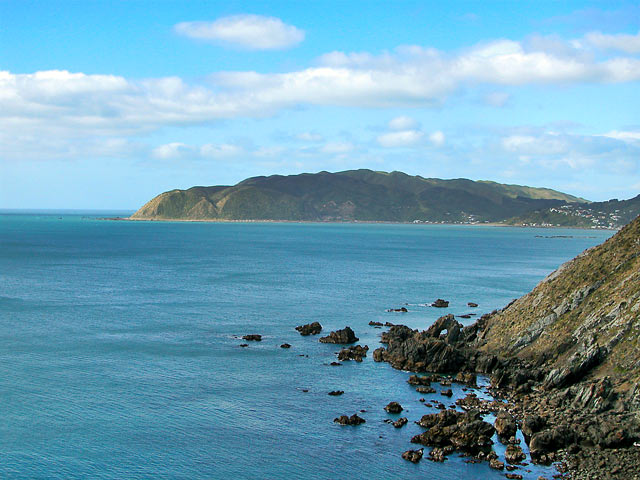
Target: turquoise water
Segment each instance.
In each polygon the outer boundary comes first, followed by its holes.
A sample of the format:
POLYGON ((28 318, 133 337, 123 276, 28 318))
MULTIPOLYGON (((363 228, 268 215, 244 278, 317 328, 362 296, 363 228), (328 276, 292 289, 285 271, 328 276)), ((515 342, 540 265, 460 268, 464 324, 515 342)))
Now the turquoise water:
MULTIPOLYGON (((417 400, 421 397, 406 382, 407 374, 366 358, 364 363, 330 367, 338 347, 297 335, 294 326, 318 320, 328 331, 350 325, 364 344, 377 348, 380 331, 367 325, 370 320, 400 322, 423 329, 445 311, 416 305, 444 297, 452 302, 447 312, 465 314, 467 301, 479 302, 478 314, 499 308, 530 289, 556 266, 612 234, 600 231, 409 225, 259 224, 160 223, 107 221, 77 214, 0 214, 0 478, 184 479, 219 478, 412 478, 453 479, 504 478, 504 474, 453 456, 443 464, 405 462, 400 456, 421 429, 411 422, 432 411, 417 400), (401 402, 411 423, 400 430, 382 422, 391 416, 382 409, 392 399, 401 402), (333 425, 333 417, 361 411, 367 423, 356 428, 333 425), (261 333, 264 341, 240 349, 238 335, 261 333), (384 310, 410 303, 408 314, 390 314, 384 310), (342 397, 328 397, 328 390, 345 390, 342 397), (542 238, 537 236, 566 235, 573 238, 542 238), (289 350, 278 348, 283 341, 293 345, 289 350)), ((524 478, 535 478, 544 470, 533 468, 524 478)))

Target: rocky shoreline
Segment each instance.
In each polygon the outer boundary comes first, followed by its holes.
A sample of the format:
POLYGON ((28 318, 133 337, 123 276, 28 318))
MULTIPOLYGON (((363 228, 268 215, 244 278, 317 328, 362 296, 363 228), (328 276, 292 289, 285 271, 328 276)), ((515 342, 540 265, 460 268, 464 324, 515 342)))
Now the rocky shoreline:
MULTIPOLYGON (((483 351, 483 329, 491 319, 491 315, 482 316, 475 324, 464 327, 450 314, 439 318, 429 329, 421 332, 402 325, 395 325, 382 334, 381 342, 387 346, 375 349, 372 356, 376 362, 387 362, 394 368, 416 372, 457 374, 455 381, 468 381, 476 373, 487 375, 491 381, 491 394, 507 403, 479 401, 473 392, 457 403, 470 412, 470 419, 456 414, 455 421, 440 418, 422 419, 420 425, 432 427, 414 442, 435 448, 451 445, 453 449, 489 461, 492 468, 500 467, 486 441, 494 429, 498 431, 502 443, 510 444, 518 428, 522 431, 529 446, 532 462, 544 464, 555 463, 562 477, 583 480, 616 478, 625 479, 640 479, 640 448, 635 446, 640 438, 640 427, 629 399, 618 395, 611 379, 589 380, 584 378, 589 369, 589 361, 570 363, 564 371, 546 370, 515 358, 505 358, 483 351), (499 416, 491 430, 476 417, 478 411, 491 412, 499 416), (445 431, 450 443, 442 440, 442 421, 449 429, 445 431), (440 430, 432 433, 433 425, 440 425, 440 430), (461 441, 459 430, 464 433, 461 441)), ((414 376, 409 380, 415 384, 429 385, 435 378, 414 376)), ((437 415, 452 414, 446 410, 437 415)), ((442 450, 434 455, 443 457, 442 450)))

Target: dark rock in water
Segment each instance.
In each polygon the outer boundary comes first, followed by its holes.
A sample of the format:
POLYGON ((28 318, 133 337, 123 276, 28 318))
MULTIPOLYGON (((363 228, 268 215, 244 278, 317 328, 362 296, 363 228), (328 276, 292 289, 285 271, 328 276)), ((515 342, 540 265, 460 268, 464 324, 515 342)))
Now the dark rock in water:
POLYGON ((400 413, 403 409, 403 407, 397 402, 391 402, 386 406, 383 408, 389 413, 396 414, 400 413))
POLYGON ((449 302, 445 300, 441 299, 438 299, 430 305, 433 307, 440 308, 446 308, 449 306, 449 302))
POLYGON ((477 379, 476 374, 467 372, 459 372, 456 376, 455 378, 455 382, 475 387, 477 386, 477 379))
POLYGON ((514 480, 522 480, 523 478, 524 477, 520 474, 506 473, 505 476, 507 479, 514 480))
POLYGON ((404 313, 408 312, 408 309, 405 307, 400 307, 402 308, 392 309, 388 309, 387 312, 400 312, 404 313))
POLYGON ((343 329, 331 332, 328 336, 320 338, 319 341, 322 343, 347 344, 356 343, 359 339, 355 335, 352 329, 348 326, 343 329))
POLYGON ((512 415, 507 412, 503 410, 499 412, 494 423, 494 428, 495 428, 499 438, 503 442, 511 437, 515 436, 517 429, 517 425, 515 420, 512 415))
POLYGON ((385 352, 385 348, 383 347, 379 347, 373 351, 373 360, 376 362, 380 362, 384 361, 383 354, 385 352))
POLYGON ((388 322, 385 322, 384 326, 387 327, 391 327, 395 325, 395 324, 392 323, 387 321, 388 322))
POLYGON ((374 321, 370 321, 369 324, 371 326, 383 326, 383 323, 381 322, 374 321))
POLYGON ((438 375, 426 375, 428 376, 411 375, 406 382, 412 385, 424 385, 429 386, 433 382, 437 382, 441 381, 442 376, 438 375))
POLYGON ((395 428, 400 428, 407 424, 408 423, 408 419, 405 417, 401 417, 396 421, 392 423, 395 428))
POLYGON ((258 342, 262 340, 262 336, 258 334, 251 334, 247 335, 245 335, 241 338, 244 340, 249 341, 258 341, 258 342))
POLYGON ((423 449, 422 448, 418 450, 408 450, 403 453, 402 456, 403 459, 413 462, 413 463, 417 463, 422 459, 423 455, 423 449))
POLYGON ((430 451, 428 459, 435 462, 443 462, 446 460, 446 456, 447 454, 444 448, 439 447, 435 447, 430 451))
POLYGON ((505 455, 505 459, 507 463, 512 464, 518 464, 522 461, 526 459, 526 454, 523 452, 521 447, 516 445, 509 445, 506 449, 505 455))
POLYGON ((444 396, 450 397, 454 394, 453 393, 451 389, 445 389, 447 390, 443 390, 439 393, 444 396))
POLYGON ((471 315, 467 314, 463 314, 461 315, 457 315, 458 318, 469 319, 471 318, 471 315))
POLYGON ((496 459, 491 459, 489 462, 489 467, 493 469, 500 470, 504 470, 505 467, 504 463, 495 458, 496 459))
POLYGON ((245 343, 238 345, 243 348, 248 347, 249 345, 245 343))
POLYGON ((334 423, 337 423, 341 425, 350 425, 354 426, 362 424, 367 422, 356 414, 351 415, 353 416, 342 415, 339 417, 334 419, 334 423))
POLYGON ((432 387, 430 386, 420 385, 416 387, 416 391, 419 393, 428 394, 436 393, 436 390, 432 387))
POLYGON ((478 304, 473 302, 468 302, 468 307, 473 308, 479 307, 478 306, 478 304))
POLYGON ((320 323, 316 321, 316 322, 295 327, 295 328, 302 336, 315 335, 321 333, 322 327, 320 323))
POLYGON ((332 366, 341 366, 343 365, 339 362, 334 362, 336 361, 332 362, 329 364, 332 366))
POLYGON ((367 352, 370 348, 366 344, 363 348, 361 345, 357 345, 344 348, 338 353, 338 360, 341 361, 350 360, 354 360, 357 362, 362 362, 363 357, 366 357, 367 352))
POLYGON ((332 391, 328 392, 328 395, 333 396, 339 396, 345 393, 341 390, 335 390, 337 391, 332 391))
POLYGON ((280 348, 287 349, 291 348, 291 345, 287 343, 284 343, 280 345, 280 348))
POLYGON ((309 391, 309 389, 302 389, 303 394, 304 393, 308 393, 309 391))
POLYGON ((438 319, 427 331, 420 332, 401 325, 391 327, 389 331, 382 334, 381 343, 385 343, 389 346, 375 356, 390 363, 394 368, 413 371, 446 372, 455 372, 466 368, 467 360, 464 353, 459 347, 457 343, 461 339, 463 327, 460 323, 456 321, 453 315, 448 315, 438 319))
POLYGON ((490 450, 492 444, 491 437, 495 431, 492 425, 482 420, 481 416, 478 411, 458 412, 454 410, 445 410, 436 414, 424 415, 418 423, 421 427, 429 428, 426 432, 415 436, 411 439, 411 443, 419 443, 428 446, 450 447, 461 452, 473 454, 481 451, 486 452, 490 450))

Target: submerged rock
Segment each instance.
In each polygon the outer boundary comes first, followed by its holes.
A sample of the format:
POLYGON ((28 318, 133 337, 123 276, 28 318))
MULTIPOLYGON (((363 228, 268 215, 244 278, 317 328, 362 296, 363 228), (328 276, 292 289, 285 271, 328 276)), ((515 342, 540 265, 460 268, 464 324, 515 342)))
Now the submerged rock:
POLYGON ((242 336, 242 339, 248 341, 258 341, 258 342, 262 340, 262 336, 258 334, 250 334, 242 336))
POLYGON ((317 321, 312 323, 298 326, 294 328, 303 336, 314 335, 319 334, 322 330, 322 325, 317 321))
POLYGON ((319 339, 320 343, 348 344, 354 343, 360 340, 355 335, 353 331, 350 327, 346 326, 344 329, 333 331, 327 336, 319 339))
POLYGON ((387 312, 396 312, 407 313, 408 311, 409 310, 405 307, 401 307, 401 308, 392 309, 388 309, 387 312))

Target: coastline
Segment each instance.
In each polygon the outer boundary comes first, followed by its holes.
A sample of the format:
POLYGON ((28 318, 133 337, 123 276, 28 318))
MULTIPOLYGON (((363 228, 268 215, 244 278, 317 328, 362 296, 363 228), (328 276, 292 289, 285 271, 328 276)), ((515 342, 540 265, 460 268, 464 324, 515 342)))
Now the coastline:
POLYGON ((112 217, 105 217, 98 220, 143 222, 157 222, 172 223, 176 222, 185 223, 247 223, 254 224, 258 223, 309 224, 343 224, 347 225, 360 224, 405 225, 428 226, 450 226, 473 227, 501 227, 524 228, 565 229, 592 231, 596 230, 613 231, 618 231, 623 227, 613 228, 607 228, 603 227, 591 228, 575 226, 532 225, 514 225, 496 222, 478 223, 425 222, 372 221, 363 221, 359 220, 347 221, 338 221, 332 220, 328 221, 312 220, 272 220, 264 219, 254 220, 246 219, 242 220, 220 219, 184 219, 150 218, 112 217))

